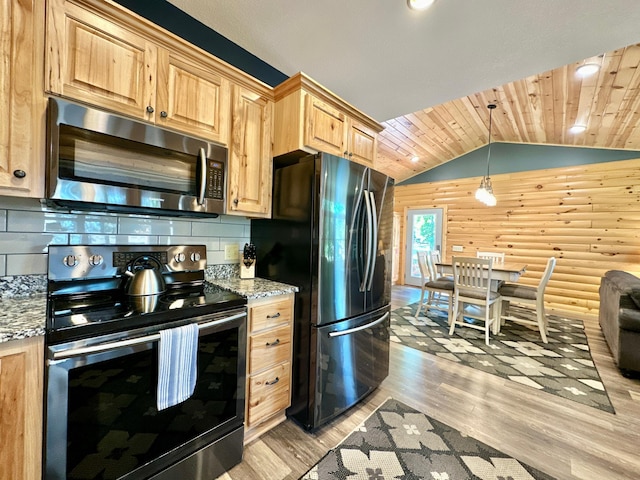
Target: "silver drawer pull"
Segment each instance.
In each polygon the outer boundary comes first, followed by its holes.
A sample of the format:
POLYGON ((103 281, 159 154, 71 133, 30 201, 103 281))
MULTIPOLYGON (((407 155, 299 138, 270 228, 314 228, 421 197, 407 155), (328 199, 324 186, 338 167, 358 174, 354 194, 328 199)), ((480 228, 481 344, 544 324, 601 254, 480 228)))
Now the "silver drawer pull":
POLYGON ((280 344, 280 342, 279 338, 272 342, 267 342, 266 345, 267 347, 276 346, 280 344))
POLYGON ((272 381, 267 381, 266 380, 265 385, 271 386, 269 385, 274 385, 279 382, 279 377, 277 377, 272 381))
POLYGON ((267 318, 270 318, 268 319, 275 318, 279 318, 281 315, 279 311, 278 313, 277 313, 273 315, 267 315, 266 319, 267 318))

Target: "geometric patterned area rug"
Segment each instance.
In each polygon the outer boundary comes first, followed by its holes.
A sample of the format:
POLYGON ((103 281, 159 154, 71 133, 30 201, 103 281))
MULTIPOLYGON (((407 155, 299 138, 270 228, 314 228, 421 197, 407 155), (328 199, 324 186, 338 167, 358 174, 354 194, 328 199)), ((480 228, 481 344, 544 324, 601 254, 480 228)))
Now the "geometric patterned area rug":
POLYGON ((300 480, 372 480, 395 479, 412 480, 416 479, 459 480, 472 479, 553 480, 553 478, 471 437, 465 436, 458 431, 396 400, 389 399, 358 427, 340 444, 329 452, 303 476, 300 480))
MULTIPOLYGON (((565 398, 611 413, 615 412, 591 356, 582 321, 548 314, 548 344, 543 343, 538 330, 512 322, 506 322, 497 335, 491 334, 489 347, 484 342, 484 332, 470 328, 457 326, 453 335, 449 336, 446 312, 430 310, 427 317, 423 312, 415 319, 416 303, 391 311, 391 340, 413 348, 565 398)), ((536 318, 532 310, 511 306, 510 313, 523 318, 536 318)))

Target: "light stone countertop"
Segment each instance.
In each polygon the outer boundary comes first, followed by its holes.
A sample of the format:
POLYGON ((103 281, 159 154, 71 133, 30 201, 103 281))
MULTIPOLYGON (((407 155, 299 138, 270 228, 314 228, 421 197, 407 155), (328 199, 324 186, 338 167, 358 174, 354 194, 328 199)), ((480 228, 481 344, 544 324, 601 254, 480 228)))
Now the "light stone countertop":
POLYGON ((0 343, 15 340, 23 339, 29 337, 40 336, 45 334, 46 311, 46 293, 39 293, 29 296, 6 298, 0 299, 0 343))
POLYGON ((250 279, 241 279, 237 277, 231 278, 217 278, 208 281, 210 283, 226 290, 236 293, 245 297, 249 300, 298 292, 298 287, 269 280, 260 278, 250 279))
MULTIPOLYGON (((3 296, 0 300, 0 343, 41 335, 45 335, 46 313, 46 293, 42 292, 27 296, 3 296)), ((208 281, 212 284, 241 295, 249 300, 297 292, 297 287, 260 278, 252 279, 242 279, 235 277, 233 278, 217 278, 208 281)), ((16 276, 16 281, 20 281, 16 276)))

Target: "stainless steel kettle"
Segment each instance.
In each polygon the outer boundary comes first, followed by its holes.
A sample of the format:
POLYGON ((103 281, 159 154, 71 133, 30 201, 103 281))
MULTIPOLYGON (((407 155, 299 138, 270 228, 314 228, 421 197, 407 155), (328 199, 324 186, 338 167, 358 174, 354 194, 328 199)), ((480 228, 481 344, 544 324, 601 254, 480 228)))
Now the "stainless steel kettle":
POLYGON ((146 255, 141 255, 130 262, 124 274, 129 277, 126 287, 125 286, 127 295, 137 296, 156 295, 166 291, 166 285, 162 273, 162 264, 156 258, 146 255))

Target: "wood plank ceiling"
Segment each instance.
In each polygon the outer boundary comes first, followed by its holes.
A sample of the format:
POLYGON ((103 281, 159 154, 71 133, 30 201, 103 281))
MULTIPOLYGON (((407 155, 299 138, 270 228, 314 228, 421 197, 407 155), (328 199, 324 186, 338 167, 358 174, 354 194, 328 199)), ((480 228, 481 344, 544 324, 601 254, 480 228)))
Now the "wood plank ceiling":
POLYGON ((498 104, 493 114, 492 142, 504 142, 640 150, 640 44, 636 44, 507 84, 383 122, 385 129, 380 135, 376 168, 400 181, 438 166, 488 144, 489 103, 498 104), (602 66, 596 74, 583 78, 575 73, 577 68, 585 63, 594 63, 602 66), (578 134, 570 133, 569 128, 575 124, 582 124, 587 127, 585 132, 578 134), (410 159, 415 156, 419 159, 414 162, 410 159))

